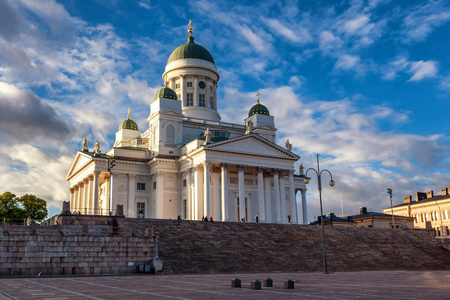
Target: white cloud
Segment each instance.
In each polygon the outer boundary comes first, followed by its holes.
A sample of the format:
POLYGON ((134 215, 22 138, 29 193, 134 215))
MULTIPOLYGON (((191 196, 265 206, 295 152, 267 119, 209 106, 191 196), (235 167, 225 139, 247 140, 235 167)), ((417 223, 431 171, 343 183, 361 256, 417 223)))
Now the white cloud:
POLYGON ((440 89, 446 91, 450 92, 450 76, 448 76, 443 78, 442 77, 440 84, 440 89))
POLYGON ((360 57, 349 55, 345 54, 340 57, 339 58, 335 65, 335 69, 338 69, 349 70, 357 68, 360 61, 360 57))
POLYGON ((413 75, 409 80, 410 81, 419 81, 425 78, 429 78, 436 77, 437 71, 438 73, 437 62, 435 61, 418 61, 413 63, 412 62, 409 72, 414 74, 413 75))
MULTIPOLYGON (((352 34, 359 33, 357 34, 362 34, 362 30, 363 28, 368 26, 370 19, 368 16, 364 15, 360 15, 353 19, 345 22, 343 25, 343 29, 348 33, 352 34)), ((364 30, 367 35, 367 31, 370 31, 371 28, 373 28, 373 24, 369 26, 371 27, 364 30)))
POLYGON ((264 22, 268 24, 271 29, 275 31, 275 33, 279 34, 283 36, 289 40, 293 42, 300 43, 308 43, 312 41, 312 38, 307 29, 302 27, 296 27, 295 31, 289 28, 282 24, 279 20, 275 19, 264 19, 264 22))
POLYGON ((445 1, 430 1, 429 3, 415 7, 403 20, 403 40, 408 43, 421 41, 425 40, 434 29, 450 21, 450 8, 445 5, 445 1))

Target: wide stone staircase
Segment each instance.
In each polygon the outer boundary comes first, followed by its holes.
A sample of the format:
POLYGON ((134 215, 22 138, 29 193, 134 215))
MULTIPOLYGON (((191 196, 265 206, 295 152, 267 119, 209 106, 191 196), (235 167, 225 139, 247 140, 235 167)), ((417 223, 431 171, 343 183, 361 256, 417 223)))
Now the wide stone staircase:
MULTIPOLYGON (((229 272, 308 272, 323 270, 323 254, 321 230, 320 226, 246 223, 237 223, 136 219, 128 219, 128 226, 132 227, 134 232, 152 227, 159 233, 159 256, 164 263, 164 273, 206 273, 229 272)), ((396 270, 450 270, 450 251, 441 246, 430 231, 418 230, 335 227, 326 227, 325 232, 329 271, 396 270)))

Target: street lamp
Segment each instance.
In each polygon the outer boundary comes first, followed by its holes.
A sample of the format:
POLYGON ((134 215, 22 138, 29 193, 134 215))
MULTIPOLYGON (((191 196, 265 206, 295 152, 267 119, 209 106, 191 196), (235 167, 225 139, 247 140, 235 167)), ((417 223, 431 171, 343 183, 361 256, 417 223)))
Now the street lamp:
POLYGON ((391 188, 387 188, 387 192, 390 196, 391 211, 392 217, 392 221, 393 223, 392 228, 395 229, 395 224, 394 215, 393 208, 392 199, 392 195, 393 193, 391 188))
POLYGON ((108 199, 109 207, 109 216, 111 216, 112 212, 112 207, 111 209, 112 204, 111 201, 112 183, 111 170, 115 165, 115 159, 109 159, 108 157, 107 165, 107 169, 109 173, 110 182, 109 195, 108 199))
POLYGON ((325 170, 320 170, 319 159, 319 154, 317 154, 317 170, 313 168, 310 168, 306 170, 304 182, 305 184, 309 184, 311 178, 307 177, 307 175, 309 171, 313 171, 316 173, 318 182, 318 186, 320 203, 320 211, 321 215, 320 219, 321 221, 322 235, 323 249, 324 271, 325 274, 329 274, 328 269, 326 251, 325 243, 324 224, 323 216, 322 201, 322 194, 321 196, 322 189, 321 176, 323 172, 327 172, 330 175, 331 179, 329 183, 331 187, 335 186, 335 182, 333 180, 332 175, 328 170, 324 169, 325 170))

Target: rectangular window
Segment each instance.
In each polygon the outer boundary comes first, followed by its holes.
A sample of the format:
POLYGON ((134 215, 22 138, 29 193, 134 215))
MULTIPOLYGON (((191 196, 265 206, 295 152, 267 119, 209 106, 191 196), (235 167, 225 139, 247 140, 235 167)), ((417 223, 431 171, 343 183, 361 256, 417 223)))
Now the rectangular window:
POLYGON ((145 184, 146 183, 137 183, 137 190, 145 191, 144 190, 146 189, 145 184))
POLYGON ((205 107, 205 96, 206 95, 202 94, 197 95, 199 96, 199 106, 204 107, 205 107))
POLYGON ((187 87, 190 88, 192 87, 192 82, 187 82, 187 87))
POLYGON ((186 187, 187 183, 186 184, 186 179, 184 179, 182 185, 184 187, 186 187))
POLYGON ((186 96, 186 106, 193 106, 193 93, 187 93, 186 96))
POLYGON ((209 101, 210 99, 210 107, 211 109, 215 109, 214 106, 214 99, 211 95, 209 101))
POLYGON ((179 89, 180 87, 180 83, 176 83, 175 85, 175 89, 179 89))
POLYGON ((154 181, 153 184, 153 190, 157 189, 156 188, 156 181, 154 181))
POLYGON ((140 218, 145 218, 145 203, 143 202, 137 202, 137 216, 140 218))
POLYGON ((183 212, 182 216, 183 214, 183 219, 186 220, 187 218, 187 201, 185 198, 183 201, 183 212))
POLYGON ((213 91, 213 88, 211 84, 210 89, 210 91, 213 91))

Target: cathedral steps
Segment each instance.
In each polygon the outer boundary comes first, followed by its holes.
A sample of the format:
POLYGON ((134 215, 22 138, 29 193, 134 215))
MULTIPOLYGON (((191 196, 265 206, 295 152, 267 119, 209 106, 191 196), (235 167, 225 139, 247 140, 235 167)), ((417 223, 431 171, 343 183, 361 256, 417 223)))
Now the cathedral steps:
MULTIPOLYGON (((321 226, 219 222, 181 221, 136 219, 128 219, 136 229, 153 226, 159 234, 159 256, 165 263, 165 273, 206 273, 229 272, 306 272, 323 271, 323 247, 322 245, 321 226)), ((450 251, 440 246, 430 231, 418 230, 335 227, 326 227, 325 232, 329 271, 394 270, 433 270, 450 269, 450 251)))

